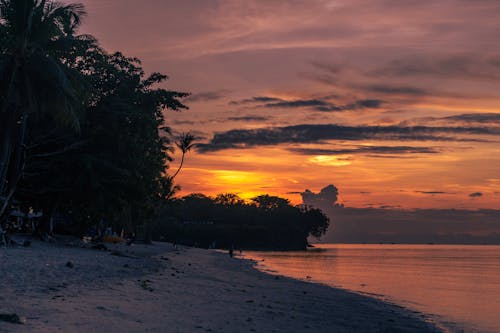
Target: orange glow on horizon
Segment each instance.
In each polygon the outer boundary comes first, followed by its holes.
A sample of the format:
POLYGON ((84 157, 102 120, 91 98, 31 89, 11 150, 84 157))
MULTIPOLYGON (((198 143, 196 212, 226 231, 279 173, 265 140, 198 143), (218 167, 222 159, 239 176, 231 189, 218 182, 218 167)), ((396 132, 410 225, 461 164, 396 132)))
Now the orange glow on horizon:
MULTIPOLYGON (((441 2, 430 10, 427 2, 369 2, 345 1, 334 6, 328 1, 277 2, 251 1, 242 5, 232 1, 186 3, 153 1, 141 7, 145 14, 137 17, 135 3, 123 3, 119 11, 108 1, 84 0, 89 13, 83 33, 95 34, 105 49, 140 58, 147 72, 164 71, 170 78, 163 88, 191 92, 192 96, 183 100, 190 109, 180 113, 165 110, 165 121, 176 132, 192 131, 203 138, 200 143, 208 143, 229 133, 219 147, 231 147, 231 138, 241 149, 208 149, 204 152, 190 152, 176 182, 183 187, 180 195, 196 192, 210 194, 233 192, 247 198, 262 193, 283 196, 298 204, 305 189, 317 192, 329 184, 335 184, 345 206, 370 207, 500 209, 500 184, 498 175, 500 168, 500 68, 499 64, 500 44, 493 28, 499 24, 496 2, 441 2), (442 133, 427 132, 403 137, 395 133, 386 136, 376 131, 360 133, 355 128, 389 126, 411 128, 417 126, 450 128, 442 133), (326 124, 357 127, 331 136, 309 126, 326 124), (258 129, 285 128, 260 138, 258 129), (126 26, 109 22, 136 22, 126 26), (470 127, 479 132, 459 131, 470 127), (150 33, 154 22, 154 30, 166 33, 150 33), (181 19, 192 14, 192 20, 181 19)), ((171 170, 180 162, 177 155, 171 170)))
POLYGON ((353 163, 349 160, 350 156, 349 155, 341 156, 332 156, 322 155, 318 155, 308 159, 308 161, 314 164, 320 165, 323 166, 333 166, 337 167, 350 165, 353 163))
MULTIPOLYGON (((483 151, 451 149, 441 154, 420 154, 407 159, 382 158, 359 155, 322 155, 304 156, 294 154, 284 149, 274 148, 256 148, 237 151, 231 150, 218 152, 214 154, 200 154, 194 153, 187 158, 185 167, 178 178, 182 188, 181 196, 196 191, 212 196, 221 193, 234 193, 247 200, 261 194, 277 195, 288 199, 295 204, 302 203, 299 193, 307 189, 317 192, 326 185, 333 184, 339 188, 341 200, 338 202, 353 207, 372 207, 387 206, 403 208, 500 208, 500 184, 494 162, 485 162, 497 156, 498 148, 493 144, 484 144, 483 151), (468 196, 481 191, 481 196, 468 196), (484 150, 490 150, 489 154, 483 155, 484 150), (475 168, 471 168, 473 161, 476 161, 475 168)), ((363 143, 365 147, 374 143, 363 143)))

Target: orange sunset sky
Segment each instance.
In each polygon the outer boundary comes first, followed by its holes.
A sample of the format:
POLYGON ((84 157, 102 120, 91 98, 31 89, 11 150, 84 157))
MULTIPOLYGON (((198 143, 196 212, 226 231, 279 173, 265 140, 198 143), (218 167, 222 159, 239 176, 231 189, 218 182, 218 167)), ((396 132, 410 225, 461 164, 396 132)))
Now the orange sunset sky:
POLYGON ((107 51, 118 50, 141 59, 146 71, 159 71, 170 76, 166 88, 193 93, 185 102, 191 109, 180 113, 166 112, 167 123, 177 132, 191 131, 200 137, 199 148, 187 156, 186 166, 177 179, 186 194, 192 192, 215 193, 232 192, 246 198, 265 193, 287 197, 295 203, 301 202, 300 192, 309 189, 315 192, 332 183, 340 190, 340 202, 352 207, 446 208, 500 208, 500 2, 484 0, 401 1, 391 0, 295 0, 287 1, 259 0, 138 1, 84 0, 88 12, 83 31, 95 35, 107 51))

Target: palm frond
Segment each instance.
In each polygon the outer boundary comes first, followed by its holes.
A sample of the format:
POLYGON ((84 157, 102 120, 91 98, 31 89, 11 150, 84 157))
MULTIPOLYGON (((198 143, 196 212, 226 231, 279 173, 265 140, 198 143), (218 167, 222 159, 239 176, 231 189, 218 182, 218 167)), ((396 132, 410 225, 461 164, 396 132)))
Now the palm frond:
POLYGON ((188 152, 196 146, 195 141, 197 138, 192 133, 188 132, 187 133, 183 133, 179 136, 177 142, 176 140, 176 145, 183 153, 187 153, 188 152))
POLYGON ((44 101, 44 106, 37 110, 42 113, 47 112, 63 125, 69 126, 79 131, 79 124, 78 107, 81 106, 75 95, 74 89, 63 67, 50 57, 36 53, 31 56, 28 69, 31 73, 32 79, 38 81, 31 83, 37 87, 39 97, 44 101))

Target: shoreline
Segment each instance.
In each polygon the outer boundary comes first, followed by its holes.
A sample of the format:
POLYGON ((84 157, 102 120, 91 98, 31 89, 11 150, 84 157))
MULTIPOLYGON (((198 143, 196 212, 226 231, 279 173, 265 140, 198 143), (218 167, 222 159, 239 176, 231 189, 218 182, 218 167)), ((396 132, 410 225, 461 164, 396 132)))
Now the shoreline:
POLYGON ((289 279, 306 283, 323 286, 330 289, 341 291, 371 299, 394 307, 404 315, 410 314, 413 317, 419 320, 422 320, 431 325, 431 331, 433 329, 443 333, 464 332, 464 329, 459 326, 456 322, 449 321, 436 314, 421 311, 399 302, 386 295, 372 292, 365 292, 357 290, 352 290, 341 286, 331 285, 309 278, 311 277, 301 278, 293 277, 284 275, 278 271, 272 269, 255 259, 243 256, 238 259, 250 261, 254 263, 254 268, 259 271, 267 275, 275 276, 279 276, 280 278, 289 279))
POLYGON ((0 313, 16 313, 26 322, 20 325, 0 321, 0 332, 142 332, 146 331, 155 332, 438 332, 442 330, 433 323, 427 322, 429 316, 386 302, 338 288, 268 274, 257 269, 254 262, 248 259, 231 258, 226 254, 214 251, 183 247, 176 250, 169 243, 156 243, 152 245, 110 245, 111 252, 52 245, 34 241, 31 248, 14 248, 0 249, 0 271, 4 272, 0 282, 0 288, 4 291, 0 297, 0 313), (73 267, 66 267, 68 261, 72 261, 73 267))

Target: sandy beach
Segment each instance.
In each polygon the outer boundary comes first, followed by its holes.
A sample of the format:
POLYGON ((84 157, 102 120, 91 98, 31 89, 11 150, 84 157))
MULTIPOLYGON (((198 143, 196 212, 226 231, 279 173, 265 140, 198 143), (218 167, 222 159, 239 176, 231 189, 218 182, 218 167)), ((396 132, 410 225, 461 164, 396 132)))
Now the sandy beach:
POLYGON ((268 275, 255 269, 251 261, 231 258, 226 254, 214 251, 182 247, 175 250, 171 244, 159 243, 152 245, 110 246, 108 251, 36 242, 29 247, 0 248, 0 314, 17 314, 24 323, 18 324, 0 321, 0 332, 434 332, 438 331, 433 325, 426 322, 423 315, 361 295, 312 283, 268 275))

